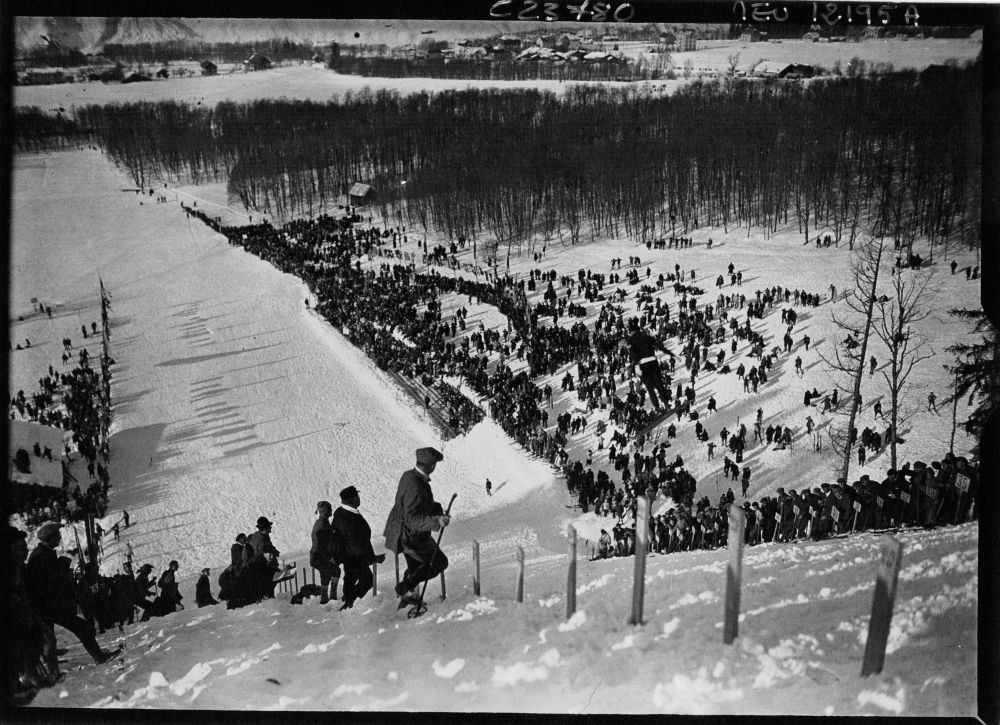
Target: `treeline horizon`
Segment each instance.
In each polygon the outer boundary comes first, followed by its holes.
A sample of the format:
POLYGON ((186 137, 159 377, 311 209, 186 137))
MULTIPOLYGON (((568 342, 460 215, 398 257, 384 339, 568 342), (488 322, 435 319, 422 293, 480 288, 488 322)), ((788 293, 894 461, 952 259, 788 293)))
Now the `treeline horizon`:
POLYGON ((877 77, 842 77, 809 84, 738 80, 695 82, 666 97, 641 87, 572 86, 562 95, 530 89, 475 89, 406 95, 388 91, 351 93, 331 102, 267 100, 202 107, 173 100, 80 108, 72 112, 72 132, 36 109, 18 110, 28 129, 18 122, 18 149, 64 143, 97 143, 143 187, 156 179, 227 183, 230 194, 248 209, 287 218, 338 202, 355 181, 372 185, 382 217, 452 238, 490 236, 499 244, 519 247, 539 234, 579 241, 582 229, 644 242, 689 230, 697 220, 702 226, 758 228, 767 236, 792 220, 803 234, 829 233, 852 244, 861 234, 893 237, 910 246, 915 238, 978 244, 981 173, 981 62, 962 68, 938 68, 926 73, 903 72, 877 77))
POLYGON ((493 59, 439 58, 417 59, 342 54, 328 60, 327 67, 343 75, 384 78, 425 78, 463 80, 609 82, 642 82, 676 78, 678 73, 668 63, 670 56, 665 53, 663 62, 578 61, 557 63, 549 61, 521 61, 510 59, 493 59))

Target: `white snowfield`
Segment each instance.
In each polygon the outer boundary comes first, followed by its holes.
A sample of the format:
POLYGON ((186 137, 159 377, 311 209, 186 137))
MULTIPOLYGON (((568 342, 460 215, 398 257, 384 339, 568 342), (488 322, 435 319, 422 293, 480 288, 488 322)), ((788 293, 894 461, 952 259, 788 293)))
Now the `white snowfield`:
MULTIPOLYGON (((167 188, 168 204, 121 191, 133 185, 97 151, 72 151, 16 159, 12 264, 12 338, 31 337, 32 349, 13 354, 11 388, 29 390, 48 364, 57 365, 61 337, 80 345, 79 325, 99 319, 98 274, 112 295, 115 421, 111 447, 112 510, 128 509, 133 522, 118 544, 106 541, 106 569, 115 570, 127 544, 158 571, 175 558, 187 610, 100 638, 125 644, 124 657, 96 668, 71 637, 62 686, 40 692, 35 705, 76 707, 606 712, 972 715, 975 707, 978 524, 901 534, 905 558, 884 674, 859 679, 880 538, 870 535, 800 546, 750 548, 744 559, 743 615, 738 647, 721 643, 726 551, 653 556, 647 566, 645 626, 629 627, 632 559, 587 562, 585 543, 604 523, 591 515, 580 523, 576 616, 566 622, 566 524, 580 516, 549 467, 520 451, 489 419, 458 439, 443 443, 425 415, 337 332, 305 307, 306 287, 185 216, 167 188), (427 588, 429 612, 415 621, 396 611, 391 558, 379 570, 379 591, 343 613, 314 599, 293 607, 284 593, 276 601, 234 611, 195 608, 194 581, 201 567, 212 567, 213 590, 234 538, 263 514, 275 522, 272 538, 284 557, 305 568, 316 501, 339 502, 339 489, 358 486, 377 552, 400 474, 413 464, 413 450, 429 444, 445 452, 431 483, 440 501, 459 494, 442 544, 450 559, 447 602, 439 602, 437 581, 427 588), (483 541, 482 597, 472 595, 471 540, 483 541), (526 548, 525 604, 514 602, 516 545, 526 548), (54 319, 27 317, 32 296, 53 305, 54 319)), ((627 241, 549 249, 541 267, 571 273, 582 267, 606 272, 611 258, 639 254, 654 272, 693 267, 714 300, 712 281, 731 260, 744 272, 743 294, 772 283, 827 294, 829 283, 845 289, 847 251, 804 247, 793 228, 764 243, 742 230, 700 230, 695 240, 715 236, 715 248, 655 253, 627 241)), ((831 387, 814 352, 804 353, 806 377, 778 369, 759 397, 745 396, 731 377, 698 384, 699 405, 714 393, 721 411, 706 423, 713 435, 764 406, 765 419, 801 427, 804 417, 802 390, 831 387)), ((751 497, 832 479, 832 452, 813 452, 806 443, 755 462, 751 497)), ((903 461, 943 456, 951 421, 921 411, 900 450, 903 461)), ((699 493, 718 501, 721 451, 712 462, 685 423, 672 445, 699 480, 699 493)), ((829 304, 801 315, 795 334, 832 348, 829 304)), ((942 308, 977 302, 978 285, 938 271, 942 308)), ((916 371, 918 387, 946 394, 943 353, 916 371)), ((567 448, 575 459, 594 449, 595 467, 608 467, 591 424, 567 448)), ((927 327, 940 351, 964 330, 940 312, 927 327)), ((885 453, 863 469, 875 478, 889 467, 885 453)), ((576 403, 556 385, 555 415, 576 403)), ((865 378, 865 400, 881 395, 878 378, 865 378)), ((966 453, 971 442, 960 431, 955 453, 966 453)), ((528 255, 516 262, 521 274, 533 266, 528 255)))

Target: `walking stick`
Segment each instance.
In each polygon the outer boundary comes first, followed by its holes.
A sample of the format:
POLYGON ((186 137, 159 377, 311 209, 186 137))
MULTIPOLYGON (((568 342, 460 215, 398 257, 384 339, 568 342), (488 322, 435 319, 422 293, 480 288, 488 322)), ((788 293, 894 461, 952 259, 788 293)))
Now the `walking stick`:
MULTIPOLYGON (((427 580, 425 580, 422 587, 420 597, 418 601, 412 609, 408 612, 407 617, 410 619, 416 618, 423 615, 428 610, 424 601, 424 596, 427 585, 427 580)), ((428 566, 432 564, 439 548, 440 543, 445 527, 442 527, 437 538, 436 546, 428 566)), ((458 494, 453 494, 444 515, 449 516, 452 505, 458 494)))

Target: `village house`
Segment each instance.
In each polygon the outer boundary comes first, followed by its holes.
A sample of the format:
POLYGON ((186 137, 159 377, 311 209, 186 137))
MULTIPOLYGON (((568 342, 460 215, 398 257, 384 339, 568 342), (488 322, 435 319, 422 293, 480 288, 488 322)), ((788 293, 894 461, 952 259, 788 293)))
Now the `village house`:
POLYGON ((244 61, 244 68, 245 72, 266 70, 270 68, 272 64, 269 59, 257 53, 253 53, 248 59, 244 61))

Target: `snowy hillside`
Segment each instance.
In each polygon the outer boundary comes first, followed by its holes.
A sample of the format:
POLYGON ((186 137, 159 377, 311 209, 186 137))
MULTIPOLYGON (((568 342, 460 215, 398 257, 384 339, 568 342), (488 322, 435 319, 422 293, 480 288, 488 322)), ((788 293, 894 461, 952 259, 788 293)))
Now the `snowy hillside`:
POLYGON ((576 615, 565 618, 565 555, 528 558, 524 604, 513 601, 514 566, 512 556, 484 560, 482 597, 473 596, 468 561, 449 570, 448 600, 440 602, 436 582, 428 589, 429 613, 409 620, 385 590, 342 613, 311 598, 302 606, 289 605, 287 593, 243 610, 192 609, 125 629, 128 634, 104 638, 125 643, 125 656, 114 663, 94 668, 76 643, 67 656, 70 674, 63 683, 41 693, 34 703, 41 706, 282 710, 373 710, 516 711, 556 713, 624 713, 966 716, 974 714, 978 582, 978 524, 900 535, 905 554, 883 675, 860 678, 880 538, 872 535, 799 546, 763 545, 746 553, 740 636, 731 647, 721 641, 726 552, 694 552, 652 557, 647 561, 645 626, 628 626, 633 560, 579 561, 576 615))
MULTIPOLYGON (((525 455, 487 420, 468 435, 443 444, 423 411, 305 305, 306 285, 228 243, 178 207, 192 201, 163 189, 169 203, 122 191, 133 186, 99 151, 20 157, 15 165, 11 339, 32 338, 32 348, 11 354, 11 388, 30 390, 47 364, 58 364, 59 340, 67 335, 77 344, 80 325, 99 319, 98 274, 112 295, 115 422, 111 441, 111 510, 129 509, 133 523, 118 545, 106 541, 106 569, 114 570, 129 542, 138 560, 162 569, 170 559, 178 559, 181 592, 192 606, 195 575, 205 565, 218 575, 236 533, 249 531, 260 514, 275 520, 273 539, 284 558, 304 563, 315 504, 350 484, 359 487, 377 549, 399 474, 413 463, 413 450, 435 444, 446 454, 433 479, 439 498, 457 494, 454 523, 443 540, 453 567, 448 571, 449 599, 411 622, 395 611, 391 566, 380 569, 379 596, 344 614, 280 600, 234 612, 186 611, 128 631, 123 664, 91 667, 75 642, 68 655, 73 671, 61 687, 42 692, 37 705, 251 708, 971 714, 975 679, 978 526, 901 534, 905 548, 891 655, 883 676, 869 681, 858 679, 878 538, 871 535, 804 546, 749 549, 744 565, 744 612, 741 646, 725 647, 721 642, 722 551, 656 556, 648 563, 647 623, 639 632, 626 625, 631 584, 631 560, 580 563, 578 608, 584 613, 566 625, 564 525, 580 515, 548 466, 525 455), (528 552, 527 601, 521 608, 513 602, 514 546, 528 552), (470 541, 482 542, 484 598, 473 598, 470 585, 470 541), (31 316, 31 296, 53 306, 53 319, 31 316), (488 499, 482 486, 488 476, 495 488, 488 499)), ((574 275, 579 268, 607 272, 611 258, 638 255, 654 275, 672 270, 676 262, 715 297, 713 281, 732 261, 748 296, 767 284, 824 294, 831 282, 842 292, 849 282, 848 251, 804 246, 794 226, 765 241, 743 230, 699 229, 693 250, 650 252, 628 240, 548 248, 538 268, 574 275)), ((697 386, 700 405, 713 393, 720 412, 707 423, 713 436, 762 409, 769 420, 793 426, 799 437, 810 413, 823 430, 828 423, 816 409, 803 408, 802 391, 832 387, 815 350, 834 345, 829 304, 800 312, 794 355, 802 355, 806 374, 797 377, 784 357, 759 396, 746 396, 729 378, 705 378, 697 386), (807 352, 797 346, 805 332, 814 346, 807 352)), ((901 460, 938 460, 946 451, 952 421, 921 409, 927 390, 947 395, 946 346, 968 332, 944 313, 952 306, 977 306, 979 282, 951 275, 936 256, 935 286, 938 312, 925 323, 937 355, 916 370, 916 414, 901 446, 901 460)), ((750 448, 751 499, 780 487, 831 481, 836 456, 800 438, 790 452, 750 448)), ((710 461, 689 424, 682 425, 669 453, 682 456, 698 480, 698 493, 717 501, 721 455, 710 461)), ((572 459, 598 448, 592 424, 567 447, 572 459)), ((554 376, 555 416, 579 402, 558 392, 564 366, 554 376)), ((470 330, 482 320, 495 325, 495 310, 469 305, 470 330)), ((880 378, 865 376, 863 395, 870 402, 884 393, 880 378)), ((777 313, 764 319, 769 345, 781 344, 777 313)), ((869 461, 863 472, 879 478, 889 466, 885 453, 869 461)), ((513 262, 512 273, 534 268, 529 254, 513 262)), ((959 432, 956 455, 967 454, 972 441, 959 432)), ((959 251, 959 265, 976 264, 974 253, 959 251)), ((468 300, 447 299, 444 316, 468 300)), ((727 363, 746 357, 745 345, 727 363)))

